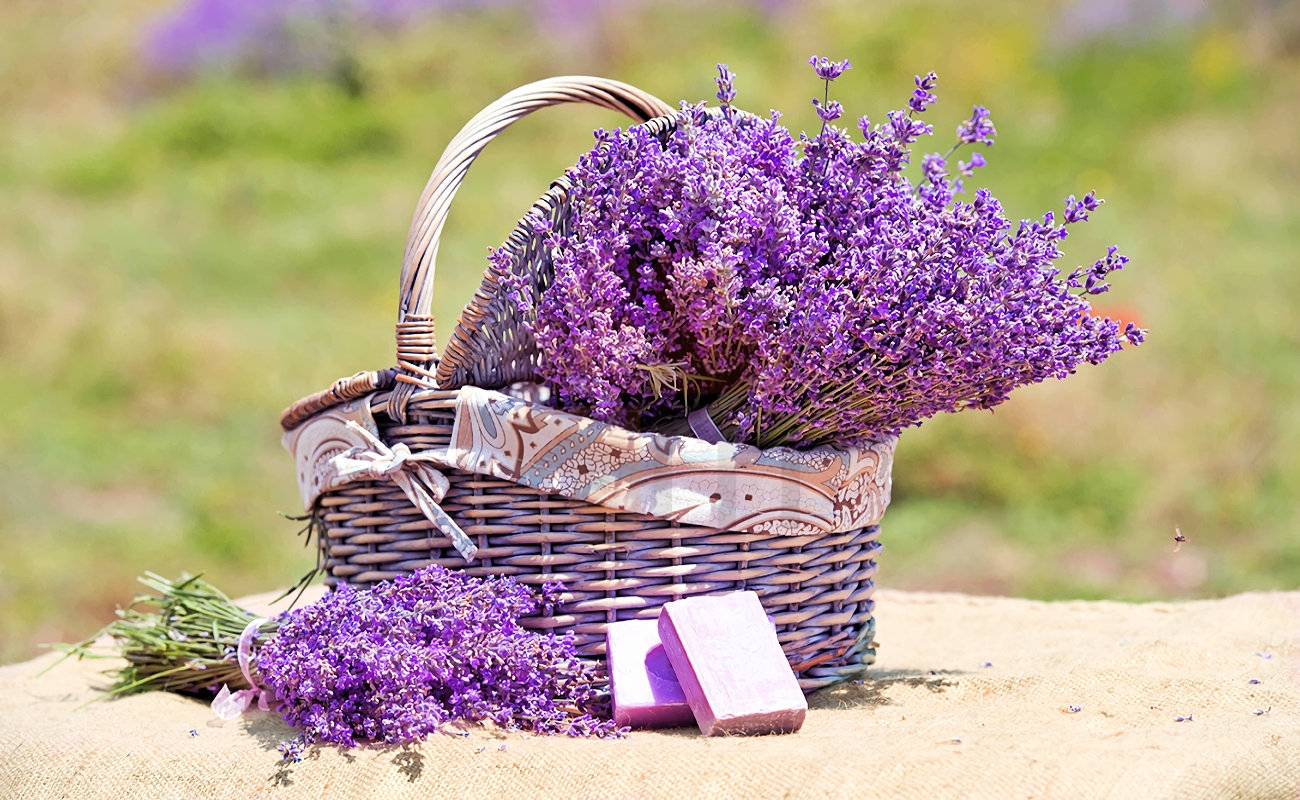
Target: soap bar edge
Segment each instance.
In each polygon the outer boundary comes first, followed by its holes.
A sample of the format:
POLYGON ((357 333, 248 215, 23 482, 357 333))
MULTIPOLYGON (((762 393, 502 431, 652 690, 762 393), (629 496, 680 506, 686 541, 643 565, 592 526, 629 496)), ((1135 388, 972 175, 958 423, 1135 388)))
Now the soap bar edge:
POLYGON ((696 721, 697 726, 708 736, 717 722, 717 717, 704 693, 698 677, 683 643, 677 633, 669 603, 664 605, 658 619, 658 631, 661 642, 685 695, 696 721))

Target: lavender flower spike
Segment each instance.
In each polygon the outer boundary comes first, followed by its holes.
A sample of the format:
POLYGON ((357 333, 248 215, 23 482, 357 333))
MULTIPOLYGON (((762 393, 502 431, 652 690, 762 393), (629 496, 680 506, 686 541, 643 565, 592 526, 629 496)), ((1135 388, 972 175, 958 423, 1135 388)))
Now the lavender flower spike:
POLYGON ((986 166, 986 160, 981 153, 977 152, 971 154, 970 162, 958 161, 958 167, 962 176, 967 177, 972 177, 975 169, 986 166))
POLYGON ((736 94, 734 86, 735 74, 731 72, 726 64, 716 64, 719 75, 715 80, 718 87, 716 96, 720 103, 728 107, 734 99, 736 94))
POLYGON ((1126 339, 1131 345, 1136 346, 1141 344, 1145 341, 1146 335, 1146 331, 1138 327, 1132 322, 1127 322, 1123 332, 1126 339))
POLYGON ((1094 192, 1089 192, 1080 200, 1076 200, 1075 196, 1071 195, 1066 199, 1064 220, 1068 223, 1082 222, 1088 220, 1088 212, 1095 210, 1103 201, 1097 199, 1094 192))
POLYGON ((824 104, 816 98, 813 98, 812 102, 820 119, 824 122, 829 123, 839 119, 843 113, 843 105, 838 101, 830 101, 824 104))
POLYGON ((971 118, 962 122, 957 129, 957 136, 962 143, 969 144, 979 143, 992 146, 996 131, 989 117, 989 112, 987 108, 976 105, 973 109, 971 118))
POLYGON ((928 106, 936 102, 937 98, 932 90, 937 82, 937 74, 931 70, 925 77, 915 76, 916 87, 909 101, 909 107, 913 112, 920 113, 924 112, 928 106))
POLYGON ((824 57, 813 56, 809 59, 808 63, 813 66, 816 73, 819 77, 826 81, 834 81, 846 71, 852 67, 848 59, 838 62, 834 62, 824 57))

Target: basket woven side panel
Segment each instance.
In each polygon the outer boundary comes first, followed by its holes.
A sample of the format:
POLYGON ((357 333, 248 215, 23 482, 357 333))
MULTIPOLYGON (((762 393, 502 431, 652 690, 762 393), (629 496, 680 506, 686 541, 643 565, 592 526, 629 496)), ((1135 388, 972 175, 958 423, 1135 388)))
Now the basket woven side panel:
MULTIPOLYGON (((317 508, 328 580, 367 585, 435 564, 477 575, 509 575, 530 586, 562 580, 568 590, 552 615, 527 620, 529 627, 573 631, 580 654, 603 656, 605 627, 615 620, 656 617, 660 606, 675 599, 749 589, 757 592, 777 626, 778 636, 805 689, 816 688, 857 671, 874 659, 872 613, 878 525, 837 534, 795 537, 752 534, 687 526, 543 493, 514 483, 456 471, 447 471, 451 488, 440 505, 479 546, 478 558, 467 564, 444 535, 390 482, 356 482, 321 496, 317 508)), ((385 443, 405 443, 414 452, 447 444, 451 431, 455 393, 429 392, 417 395, 408 409, 408 423, 400 426, 377 414, 385 443)), ((377 397, 371 407, 384 408, 377 397)))
MULTIPOLYGON (((458 318, 436 372, 439 384, 450 389, 470 385, 501 388, 517 381, 535 380, 540 356, 535 342, 524 323, 517 304, 511 300, 503 283, 509 276, 493 262, 488 268, 474 296, 458 318)), ((525 290, 537 299, 547 290, 553 278, 550 253, 542 238, 532 231, 533 216, 549 220, 555 233, 563 237, 569 233, 568 180, 561 178, 534 205, 502 246, 510 256, 513 275, 523 279, 525 290)))

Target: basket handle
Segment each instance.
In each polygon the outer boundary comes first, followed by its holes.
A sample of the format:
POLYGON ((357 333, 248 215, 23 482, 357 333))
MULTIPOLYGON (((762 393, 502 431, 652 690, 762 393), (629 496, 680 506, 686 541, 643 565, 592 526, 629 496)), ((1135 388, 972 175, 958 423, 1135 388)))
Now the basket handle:
POLYGON ((437 386, 433 370, 437 357, 431 308, 438 242, 454 197, 471 164, 491 140, 516 121, 538 109, 565 103, 586 103, 617 111, 641 122, 674 113, 672 108, 654 96, 620 81, 588 76, 567 76, 541 80, 510 91, 472 118, 448 144, 432 173, 416 207, 406 245, 402 270, 398 321, 396 326, 397 368, 362 373, 338 380, 331 387, 297 401, 282 412, 281 425, 287 432, 323 410, 376 392, 390 389, 386 410, 393 418, 404 422, 407 402, 417 388, 437 386))
POLYGON ((432 309, 436 258, 441 234, 454 197, 473 161, 491 140, 516 121, 538 109, 565 103, 586 103, 617 111, 641 122, 673 113, 673 109, 658 98, 624 82, 589 76, 564 76, 533 82, 509 92, 474 116, 448 144, 434 169, 416 207, 406 245, 401 275, 399 313, 396 332, 398 381, 427 384, 436 358, 432 309))

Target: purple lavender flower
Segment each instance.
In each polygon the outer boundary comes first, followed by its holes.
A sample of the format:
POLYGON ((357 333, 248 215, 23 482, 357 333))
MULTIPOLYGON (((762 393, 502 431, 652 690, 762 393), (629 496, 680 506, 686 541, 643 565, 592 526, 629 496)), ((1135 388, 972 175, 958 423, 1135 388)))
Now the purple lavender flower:
POLYGON ((1110 246, 1106 256, 1102 259, 1097 260, 1089 270, 1085 271, 1081 268, 1071 273, 1067 280, 1067 285, 1078 289, 1080 277, 1083 281, 1082 288, 1086 294, 1101 294, 1109 290, 1109 285, 1105 279, 1113 272, 1120 270, 1127 264, 1129 259, 1125 256, 1118 254, 1116 246, 1110 246))
POLYGON ((996 131, 986 108, 976 105, 970 118, 960 123, 957 129, 957 135, 960 142, 967 144, 977 144, 992 145, 996 131))
MULTIPOLYGON (((359 35, 393 30, 413 21, 460 8, 483 9, 510 4, 517 0, 181 0, 169 11, 159 16, 147 30, 141 48, 141 60, 153 67, 182 77, 209 70, 244 69, 261 74, 316 73, 342 79, 341 70, 355 69, 353 50, 359 35)), ((554 9, 545 5, 533 10, 542 26, 554 9)))
MULTIPOLYGON (((916 186, 905 176, 912 145, 933 128, 912 116, 932 102, 933 74, 918 79, 907 110, 892 111, 881 125, 860 118, 861 142, 834 126, 796 140, 772 118, 706 113, 698 106, 684 109, 663 142, 639 128, 597 134, 598 145, 568 174, 573 186, 567 230, 550 232, 554 283, 538 298, 520 278, 511 286, 523 317, 542 354, 540 370, 565 406, 599 419, 684 434, 684 414, 705 406, 725 437, 762 446, 856 441, 896 433, 937 413, 994 407, 1018 386, 1067 375, 1145 338, 1144 330, 1093 314, 1086 297, 1108 290, 1107 277, 1128 263, 1116 250, 1062 278, 1055 265, 1068 225, 1083 221, 1100 202, 1093 194, 1067 200, 1063 225, 1052 212, 1013 226, 989 191, 980 189, 969 203, 953 201, 962 184, 951 178, 945 156, 927 154, 916 186)), ((958 131, 959 144, 991 144, 995 132, 986 109, 979 106, 958 131)), ((815 57, 811 62, 827 83, 848 67, 815 57)), ((843 109, 828 99, 813 102, 825 124, 838 118, 843 109)), ((957 168, 963 176, 986 163, 976 152, 957 168)))
POLYGON ((826 82, 834 81, 846 71, 852 68, 848 59, 838 62, 834 62, 824 57, 812 56, 807 63, 813 66, 816 74, 826 82))
POLYGON ((920 137, 932 134, 932 126, 912 118, 909 113, 901 110, 889 112, 887 130, 889 134, 899 145, 906 147, 916 142, 920 137))
POLYGON ((932 91, 937 82, 937 75, 933 71, 928 73, 925 77, 915 76, 915 88, 912 96, 909 101, 909 108, 916 113, 923 113, 928 106, 936 102, 936 96, 932 91))
POLYGON ((958 167, 960 174, 966 177, 972 177, 975 169, 986 166, 986 160, 982 153, 976 152, 971 154, 970 162, 958 161, 958 167))
POLYGON ((300 735, 292 739, 284 741, 277 745, 277 749, 282 755, 282 760, 297 763, 302 762, 304 751, 308 743, 306 735, 300 735))
POLYGON ((813 98, 812 103, 819 117, 823 122, 828 123, 835 121, 843 114, 843 107, 841 103, 837 101, 829 101, 824 104, 818 98, 813 98))
POLYGON ((728 125, 686 110, 678 114, 677 127, 665 144, 640 128, 597 135, 600 145, 569 171, 573 187, 568 234, 552 237, 554 282, 540 299, 532 299, 524 282, 513 286, 531 334, 543 352, 542 375, 553 383, 562 402, 606 421, 631 422, 666 409, 688 389, 690 377, 741 373, 750 361, 752 333, 771 325, 780 314, 778 283, 796 278, 801 264, 812 260, 817 246, 802 228, 795 196, 801 175, 793 140, 774 120, 738 115, 728 125), (656 375, 678 376, 667 384, 656 375))
POLYGON ((925 182, 916 188, 917 195, 933 208, 941 209, 951 201, 955 193, 960 190, 960 183, 954 183, 950 180, 945 159, 937 153, 924 155, 922 162, 922 169, 925 182))
POLYGON ((1089 212, 1095 210, 1103 201, 1097 199, 1094 192, 1089 192, 1080 200, 1076 200, 1075 195, 1070 195, 1065 202, 1065 213, 1064 218, 1067 223, 1073 223, 1087 221, 1089 212))
POLYGON ((1145 341, 1146 335, 1146 331, 1140 328, 1134 322, 1126 322, 1124 330, 1124 335, 1126 339, 1131 345, 1136 346, 1141 344, 1145 341))
POLYGON ((724 105, 729 105, 734 100, 735 96, 734 81, 735 75, 729 71, 727 65, 718 63, 717 68, 719 75, 715 80, 718 87, 716 96, 720 103, 724 105))
POLYGON ((849 61, 833 62, 823 57, 812 56, 807 63, 813 66, 815 71, 823 80, 824 84, 823 95, 821 99, 813 98, 812 103, 822 123, 821 135, 825 134, 828 125, 841 117, 843 113, 843 108, 840 102, 830 100, 830 83, 836 79, 851 67, 849 61))
POLYGON ((362 740, 393 743, 422 739, 450 720, 490 720, 501 726, 543 733, 612 736, 623 734, 611 721, 592 716, 603 712, 594 663, 578 658, 571 635, 540 634, 520 627, 519 619, 537 612, 538 600, 511 578, 477 578, 434 565, 362 592, 343 585, 315 604, 288 613, 277 633, 256 654, 261 680, 277 695, 285 721, 303 729, 302 737, 280 745, 285 759, 298 760, 305 744, 318 740, 351 746, 362 740))

